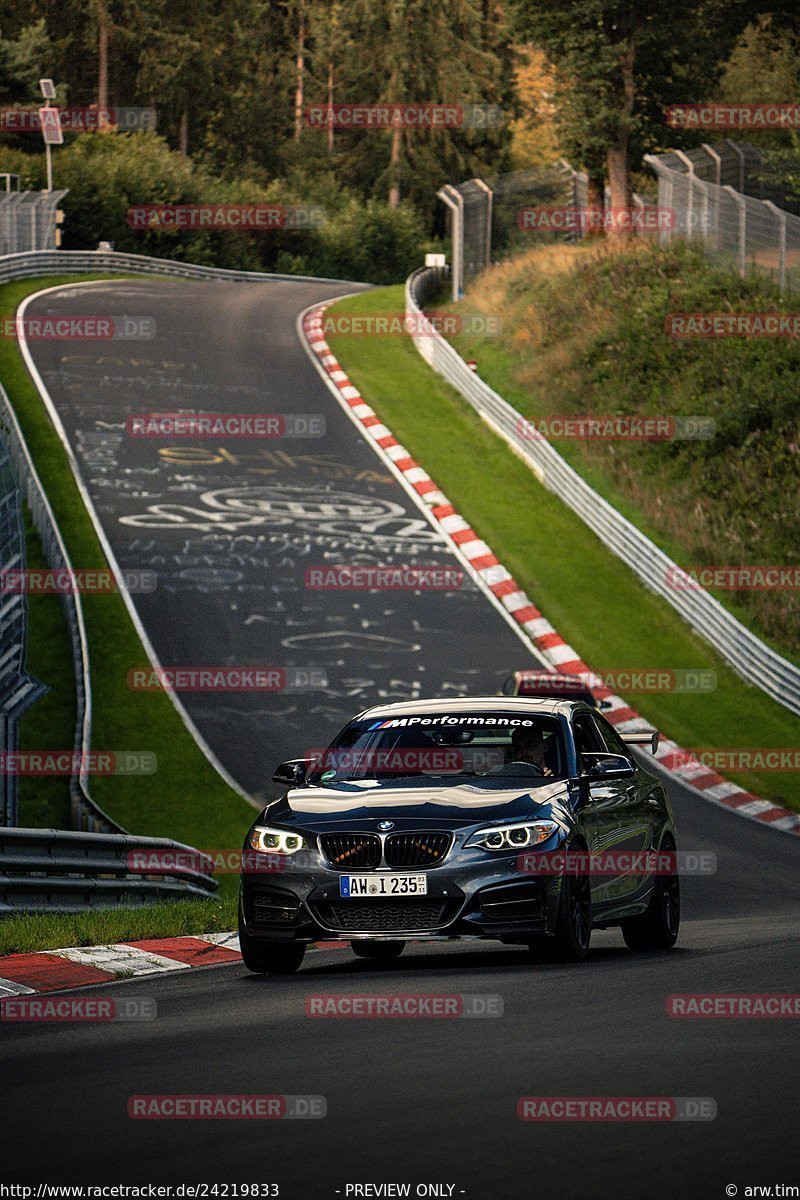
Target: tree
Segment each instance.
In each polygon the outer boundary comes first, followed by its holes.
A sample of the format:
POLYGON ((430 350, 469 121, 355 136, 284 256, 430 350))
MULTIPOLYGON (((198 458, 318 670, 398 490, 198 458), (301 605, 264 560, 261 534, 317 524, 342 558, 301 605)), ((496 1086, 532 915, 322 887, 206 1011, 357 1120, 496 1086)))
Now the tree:
MULTIPOLYGON (((764 15, 745 29, 724 66, 720 82, 719 97, 722 101, 775 103, 789 102, 800 93, 800 38, 792 29, 779 29, 772 15, 764 15)), ((786 196, 800 198, 800 130, 790 128, 761 131, 752 138, 763 148, 766 168, 765 181, 784 190, 786 196)), ((778 191, 778 203, 786 203, 778 191)))
MULTIPOLYGON (((566 153, 587 168, 594 193, 600 192, 603 168, 608 181, 612 208, 630 207, 632 165, 646 148, 654 148, 673 132, 664 124, 664 110, 670 103, 700 101, 719 74, 719 52, 732 42, 740 28, 741 12, 738 0, 699 0, 691 5, 665 6, 662 0, 516 0, 520 26, 545 53, 558 72, 559 126, 566 153)), ((624 229, 611 225, 615 233, 624 237, 624 229)))

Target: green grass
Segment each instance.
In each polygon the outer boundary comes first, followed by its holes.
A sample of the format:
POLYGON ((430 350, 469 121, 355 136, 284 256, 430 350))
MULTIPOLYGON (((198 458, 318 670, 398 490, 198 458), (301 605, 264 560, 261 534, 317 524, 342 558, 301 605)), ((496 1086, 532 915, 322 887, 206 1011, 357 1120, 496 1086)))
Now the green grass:
MULTIPOLYGON (((59 596, 33 593, 28 598, 27 671, 48 686, 48 692, 28 710, 20 725, 20 750, 35 750, 47 745, 72 748, 75 733, 76 711, 75 681, 69 632, 59 596)), ((18 781, 19 807, 18 823, 21 827, 66 829, 70 827, 69 777, 43 777, 21 776, 18 781)), ((24 512, 27 568, 34 569, 46 568, 40 541, 26 506, 24 512)))
MULTIPOLYGON (((147 661, 141 643, 119 594, 84 595, 84 608, 90 646, 93 699, 93 749, 142 750, 156 753, 157 771, 149 776, 94 776, 91 780, 91 796, 122 826, 141 835, 164 836, 208 848, 238 847, 254 810, 226 785, 199 749, 165 692, 133 693, 127 688, 127 671, 147 661)), ((64 451, 25 366, 16 342, 0 340, 0 377, 10 397, 63 534, 74 568, 104 569, 107 564, 90 519, 79 494, 64 451)), ((68 732, 65 711, 55 712, 64 699, 63 660, 48 659, 46 623, 55 620, 41 608, 43 627, 37 629, 29 663, 31 671, 47 684, 52 676, 59 699, 51 702, 52 727, 33 708, 22 721, 21 734, 27 748, 40 748, 63 749, 68 732)), ((50 286, 78 282, 75 276, 14 282, 0 288, 0 312, 11 314, 26 296, 50 286)), ((42 784, 41 812, 50 812, 57 801, 44 795, 50 786, 42 784)), ((36 814, 36 796, 26 794, 25 812, 36 814)), ((71 732, 65 746, 73 746, 71 732)))
MULTIPOLYGON (((489 545, 554 626, 594 670, 606 672, 632 668, 696 668, 716 671, 717 691, 709 694, 662 692, 626 696, 637 710, 685 748, 792 746, 797 743, 797 719, 734 674, 700 638, 696 637, 670 606, 645 589, 634 574, 604 546, 570 510, 551 494, 448 384, 427 367, 408 338, 331 336, 329 340, 337 357, 367 401, 489 545)), ((749 790, 800 810, 800 776, 787 773, 752 772, 730 776, 749 790)), ((331 312, 376 314, 403 311, 402 287, 376 290, 340 303, 331 312)), ((527 665, 523 654, 507 666, 527 665)))
MULTIPOLYGON (((800 344, 796 338, 673 339, 664 333, 667 315, 678 312, 787 312, 794 308, 791 294, 782 297, 773 282, 757 274, 744 279, 682 243, 662 249, 637 242, 623 250, 586 246, 540 248, 480 276, 454 311, 494 317, 501 323, 498 337, 457 336, 452 342, 463 357, 477 359, 480 375, 529 420, 554 415, 648 415, 713 418, 717 428, 712 440, 650 442, 556 441, 557 450, 595 489, 682 566, 797 563, 800 538, 800 344)), ((800 591, 713 592, 734 615, 785 656, 800 661, 800 591)))
POLYGON ((236 928, 236 890, 227 889, 217 900, 184 900, 132 909, 110 909, 74 914, 23 914, 7 916, 0 921, 0 956, 72 947, 103 945, 126 941, 230 931, 236 928))

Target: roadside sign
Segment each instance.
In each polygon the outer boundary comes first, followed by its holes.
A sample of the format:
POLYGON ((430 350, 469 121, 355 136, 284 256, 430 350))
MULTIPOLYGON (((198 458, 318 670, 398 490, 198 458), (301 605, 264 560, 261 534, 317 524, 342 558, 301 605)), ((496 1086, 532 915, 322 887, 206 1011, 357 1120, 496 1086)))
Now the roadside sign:
POLYGON ((53 100, 56 96, 55 86, 52 79, 39 79, 39 85, 42 96, 45 100, 53 100))
POLYGON ((39 117, 42 134, 46 145, 62 145, 64 140, 60 119, 59 109, 46 107, 39 109, 39 117))

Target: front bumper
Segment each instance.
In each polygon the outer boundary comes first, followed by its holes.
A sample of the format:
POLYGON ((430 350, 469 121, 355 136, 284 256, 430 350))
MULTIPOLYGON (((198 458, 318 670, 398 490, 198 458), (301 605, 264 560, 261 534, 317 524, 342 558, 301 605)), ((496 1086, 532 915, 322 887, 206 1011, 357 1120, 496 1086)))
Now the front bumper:
POLYGON ((339 894, 340 871, 329 868, 320 857, 319 866, 292 868, 290 860, 280 871, 243 873, 241 884, 240 918, 249 937, 271 942, 326 940, 479 938, 522 942, 553 929, 560 891, 560 877, 536 877, 519 873, 519 854, 490 856, 473 852, 451 855, 444 864, 423 870, 409 868, 405 873, 423 873, 427 876, 428 895, 418 898, 342 899, 339 894))

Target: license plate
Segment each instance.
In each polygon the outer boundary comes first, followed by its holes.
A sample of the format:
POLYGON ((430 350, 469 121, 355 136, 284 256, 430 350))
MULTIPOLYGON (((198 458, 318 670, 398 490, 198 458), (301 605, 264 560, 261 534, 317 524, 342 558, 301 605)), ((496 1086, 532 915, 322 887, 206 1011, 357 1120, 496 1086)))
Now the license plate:
POLYGON ((340 898, 397 898, 423 896, 427 894, 427 877, 422 875, 366 874, 340 876, 340 898))

